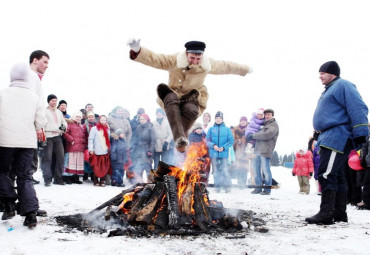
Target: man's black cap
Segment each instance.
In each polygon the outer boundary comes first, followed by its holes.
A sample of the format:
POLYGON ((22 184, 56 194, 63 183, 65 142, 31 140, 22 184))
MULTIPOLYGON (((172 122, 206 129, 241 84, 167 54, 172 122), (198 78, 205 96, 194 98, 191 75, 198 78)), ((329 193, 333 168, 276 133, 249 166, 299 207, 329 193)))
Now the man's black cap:
POLYGON ((196 41, 190 41, 185 44, 186 52, 191 53, 202 54, 204 51, 206 47, 206 44, 204 42, 196 41))

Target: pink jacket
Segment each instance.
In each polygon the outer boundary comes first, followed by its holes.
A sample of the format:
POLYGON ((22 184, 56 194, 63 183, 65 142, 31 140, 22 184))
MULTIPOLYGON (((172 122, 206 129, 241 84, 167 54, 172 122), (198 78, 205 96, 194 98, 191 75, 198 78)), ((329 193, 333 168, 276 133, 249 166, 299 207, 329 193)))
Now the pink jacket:
POLYGON ((72 122, 74 123, 69 124, 67 129, 63 136, 66 140, 66 152, 83 152, 87 147, 87 132, 85 126, 78 125, 76 122, 72 122), (73 144, 72 146, 72 142, 74 142, 73 144))
POLYGON ((312 157, 312 153, 309 151, 307 151, 306 154, 305 153, 302 157, 298 152, 296 155, 296 159, 294 163, 294 167, 293 168, 292 173, 298 176, 310 176, 310 172, 311 174, 314 170, 312 157))

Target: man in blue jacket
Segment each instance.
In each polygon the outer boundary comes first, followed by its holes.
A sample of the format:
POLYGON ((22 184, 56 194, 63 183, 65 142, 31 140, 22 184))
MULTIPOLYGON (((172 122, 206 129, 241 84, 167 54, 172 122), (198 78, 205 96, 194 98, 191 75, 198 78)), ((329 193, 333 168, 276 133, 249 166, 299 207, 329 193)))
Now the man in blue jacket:
POLYGON ((353 149, 359 149, 362 144, 366 142, 366 137, 368 133, 368 108, 367 108, 354 84, 341 78, 339 65, 334 61, 330 61, 323 64, 319 70, 321 82, 326 87, 318 102, 313 118, 313 125, 315 130, 316 138, 320 151, 320 161, 318 173, 322 192, 320 210, 317 214, 305 220, 310 224, 332 224, 339 221, 348 222, 346 210, 347 198, 347 183, 345 177, 345 168, 349 153, 353 149))
POLYGON ((230 192, 231 188, 231 180, 230 173, 228 167, 228 161, 229 149, 234 143, 234 138, 230 129, 224 124, 223 119, 223 112, 217 111, 215 118, 215 124, 208 131, 206 136, 207 146, 209 149, 209 153, 213 170, 216 192, 220 192, 223 187, 226 192, 230 192))

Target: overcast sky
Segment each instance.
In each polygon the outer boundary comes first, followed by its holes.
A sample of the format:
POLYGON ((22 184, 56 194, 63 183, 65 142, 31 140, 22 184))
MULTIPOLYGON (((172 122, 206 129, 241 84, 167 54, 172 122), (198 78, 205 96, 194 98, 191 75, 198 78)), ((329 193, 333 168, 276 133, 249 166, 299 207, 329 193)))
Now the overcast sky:
POLYGON ((50 54, 50 64, 42 83, 45 95, 53 93, 68 102, 68 112, 72 113, 90 102, 94 104, 97 114, 108 114, 115 106, 120 105, 129 110, 133 117, 139 107, 144 107, 151 118, 155 118, 156 100, 156 85, 168 82, 168 73, 128 60, 129 47, 125 45, 129 38, 141 38, 142 45, 156 52, 171 54, 185 50, 183 44, 190 40, 201 40, 207 44, 206 53, 208 57, 219 60, 228 60, 253 66, 254 73, 245 77, 229 75, 207 77, 205 83, 209 91, 208 111, 213 117, 218 110, 223 111, 225 123, 229 126, 238 124, 240 117, 244 115, 248 117, 258 108, 273 108, 280 127, 280 133, 276 150, 280 153, 288 153, 306 145, 312 130, 312 116, 323 87, 318 78, 318 69, 325 61, 336 60, 341 68, 341 77, 355 83, 365 102, 370 105, 370 34, 370 1, 314 0, 306 1, 286 0, 254 1, 246 0, 211 1, 143 0, 130 1, 92 0, 87 1, 71 0, 58 1, 36 0, 14 0, 2 2, 0 9, 1 60, 0 65, 0 89, 9 85, 9 70, 14 63, 27 61, 32 50, 41 49, 50 54))

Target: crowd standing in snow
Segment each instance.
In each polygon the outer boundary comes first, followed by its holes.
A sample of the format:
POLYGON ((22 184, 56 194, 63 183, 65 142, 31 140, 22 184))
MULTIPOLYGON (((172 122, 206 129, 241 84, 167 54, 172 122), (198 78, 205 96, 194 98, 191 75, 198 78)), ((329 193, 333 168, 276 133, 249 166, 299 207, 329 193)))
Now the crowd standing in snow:
MULTIPOLYGON (((38 201, 33 185, 40 183, 31 176, 38 166, 42 169, 44 186, 91 183, 95 186, 103 187, 107 185, 122 187, 128 183, 133 184, 147 180, 152 169, 156 169, 160 161, 180 167, 186 161, 187 149, 196 147, 200 152, 203 164, 200 174, 201 181, 207 184, 210 173, 214 175, 216 192, 230 192, 232 178, 237 178, 238 188, 245 189, 247 184, 255 188, 251 194, 271 195, 271 185, 275 185, 270 169, 270 163, 279 133, 279 129, 274 110, 260 108, 251 114, 250 123, 246 116, 241 116, 238 125, 228 127, 223 120, 223 113, 219 110, 215 115, 214 124, 210 113, 203 113, 203 123, 195 123, 195 116, 183 116, 182 126, 170 122, 179 119, 173 106, 191 109, 195 105, 203 109, 196 114, 196 118, 204 111, 208 95, 188 98, 183 102, 183 94, 180 98, 172 91, 180 92, 181 88, 173 84, 169 87, 164 85, 158 87, 158 92, 163 108, 150 109, 150 113, 156 113, 153 122, 143 108, 138 108, 136 115, 130 120, 130 112, 121 106, 116 106, 107 116, 95 113, 94 106, 90 103, 70 116, 67 112, 67 100, 58 100, 57 96, 53 94, 43 97, 40 81, 49 63, 49 55, 42 51, 34 51, 30 57, 30 69, 24 64, 16 64, 11 71, 11 83, 9 88, 0 91, 0 114, 5 117, 0 119, 0 154, 0 205, 3 212, 2 220, 12 219, 16 212, 26 217, 23 225, 34 227, 38 222, 36 216, 47 213, 39 208, 38 201), (13 183, 16 179, 18 189, 16 193, 13 183), (20 101, 28 106, 20 109, 20 101), (17 127, 24 127, 23 133, 18 131, 17 127), (44 107, 44 100, 49 104, 44 107), (5 128, 11 124, 13 128, 5 128)), ((326 88, 319 102, 314 118, 316 136, 311 140, 308 151, 301 150, 297 155, 292 173, 298 178, 301 194, 310 193, 309 179, 313 174, 318 183, 318 194, 322 193, 322 203, 318 214, 305 220, 310 223, 329 224, 335 221, 347 221, 346 206, 348 200, 362 209, 370 209, 369 137, 365 138, 364 127, 367 127, 367 108, 353 85, 339 77, 339 66, 329 61, 320 68, 320 75, 326 88), (352 148, 352 138, 357 149, 366 141, 360 153, 363 168, 361 184, 353 183, 351 196, 347 195, 347 180, 351 184, 350 177, 346 179, 344 170, 347 166, 349 152, 352 148), (334 96, 341 100, 349 98, 346 105, 337 105, 327 100, 327 96, 334 96), (338 116, 329 123, 325 114, 329 108, 331 116, 338 116), (345 109, 351 109, 351 113, 356 112, 355 116, 349 116, 345 109)), ((157 55, 141 48, 139 43, 134 41, 130 43, 132 59, 150 65, 140 52, 157 55)), ((204 51, 205 45, 193 42, 187 47, 187 52, 199 58, 199 50, 204 51)), ((360 171, 350 173, 358 177, 360 171)))

